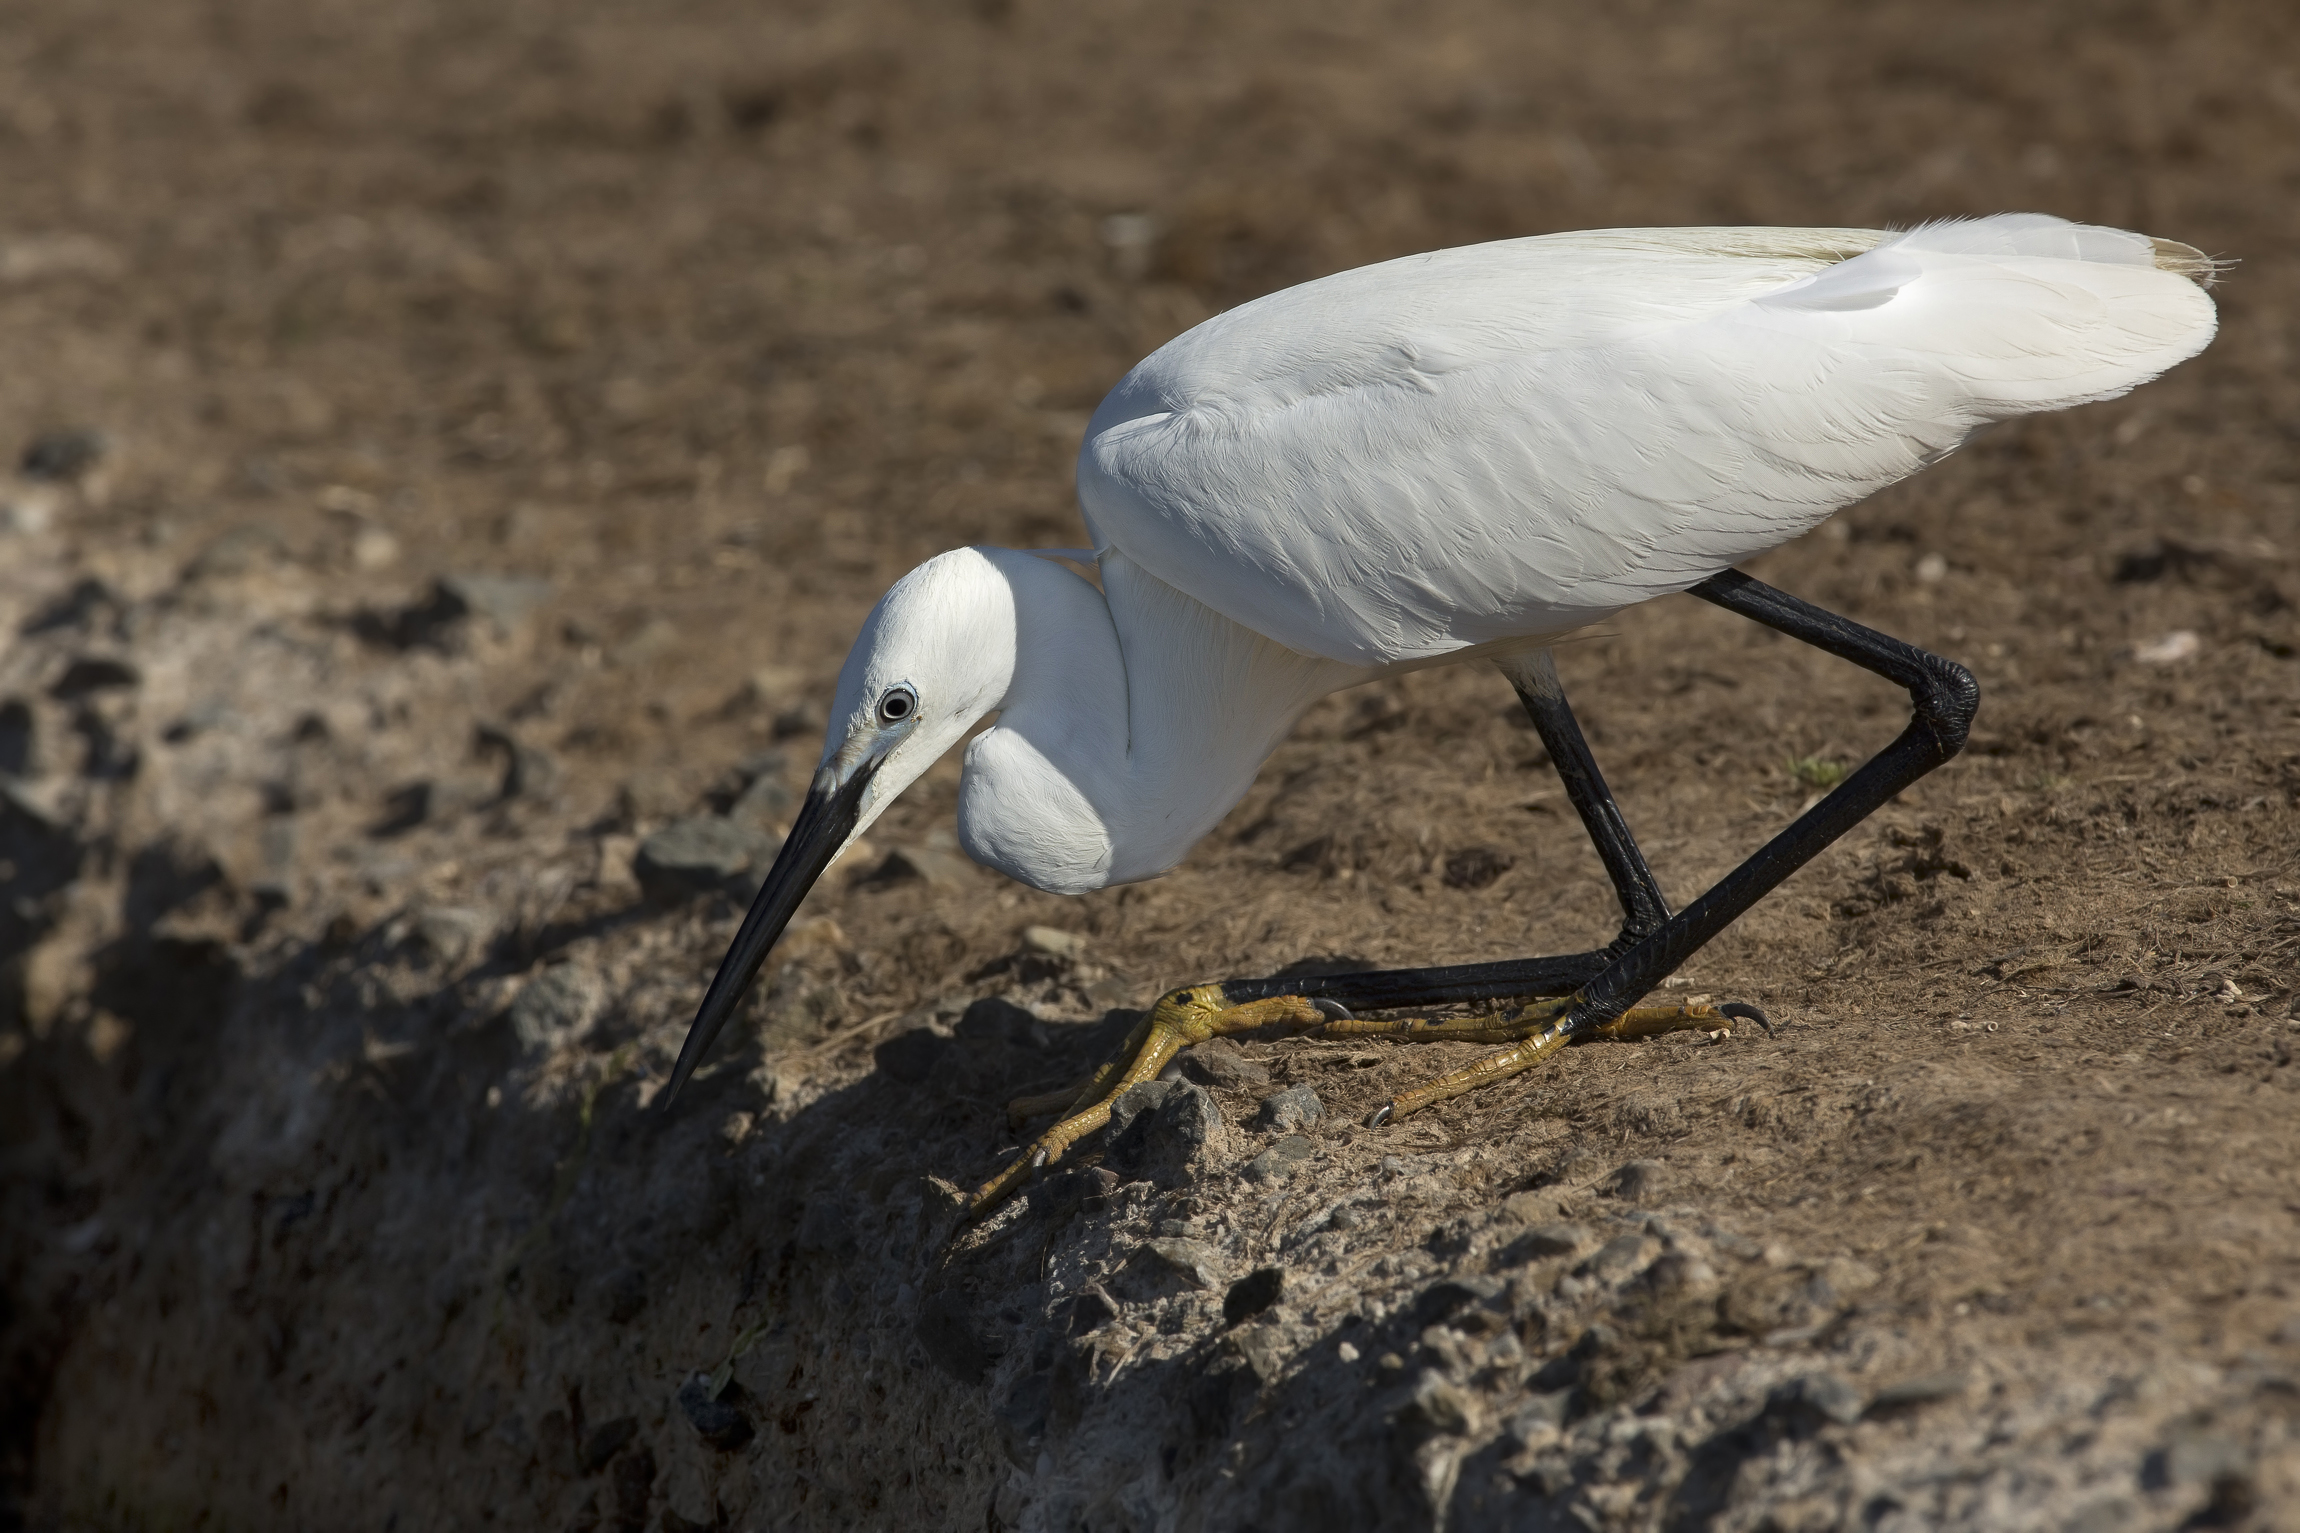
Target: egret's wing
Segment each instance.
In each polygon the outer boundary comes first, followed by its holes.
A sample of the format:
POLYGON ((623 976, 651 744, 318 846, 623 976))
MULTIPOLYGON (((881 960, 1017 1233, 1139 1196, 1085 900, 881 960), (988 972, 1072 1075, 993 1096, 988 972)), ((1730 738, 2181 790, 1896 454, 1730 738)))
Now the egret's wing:
POLYGON ((1813 527, 1831 513, 1943 455, 1987 421, 2115 396, 2201 350, 2215 327, 2194 251, 2036 215, 2009 215, 1900 234, 1842 230, 1613 231, 1505 242, 1385 263, 1275 294, 1201 324, 1136 367, 1095 413, 1079 463, 1080 494, 1095 541, 1237 621, 1299 651, 1365 666, 1428 658, 1489 641, 1562 631, 1698 580, 1813 527))

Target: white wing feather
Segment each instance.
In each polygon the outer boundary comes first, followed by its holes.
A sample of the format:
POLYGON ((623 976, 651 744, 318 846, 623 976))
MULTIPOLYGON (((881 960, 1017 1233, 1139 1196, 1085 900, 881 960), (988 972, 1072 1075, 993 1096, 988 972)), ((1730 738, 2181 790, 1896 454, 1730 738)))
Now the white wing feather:
POLYGON ((1094 415, 1079 461, 1080 496, 1094 540, 1239 623, 1300 652, 1369 667, 1431 658, 1492 641, 1562 632, 1698 580, 1811 529, 1830 514, 1936 459, 1990 420, 2116 396, 2203 349, 2216 323, 2192 253, 2127 233, 2032 215, 2008 215, 1893 234, 1854 230, 1623 230, 1502 242, 1384 263, 1280 292, 1219 316, 1171 342, 1131 371, 1094 415))

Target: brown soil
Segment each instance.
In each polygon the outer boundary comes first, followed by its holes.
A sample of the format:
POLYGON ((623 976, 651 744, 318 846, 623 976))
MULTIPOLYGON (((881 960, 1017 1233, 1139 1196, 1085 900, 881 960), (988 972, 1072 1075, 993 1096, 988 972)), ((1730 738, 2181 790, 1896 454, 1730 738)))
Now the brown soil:
MULTIPOLYGON (((2300 25, 2279 4, 1418 6, 742 5, 18 2, 0 36, 0 433, 31 454, 0 496, 0 1294, 0 1527, 528 1527, 2300 1527, 2300 475, 2294 467, 2300 25), (1386 1131, 1354 1126, 1368 1106, 1469 1051, 1253 1042, 1151 1111, 1104 1176, 1070 1169, 954 1244, 946 1180, 971 1185, 1014 1143, 998 1104, 1089 1061, 1120 1010, 1174 984, 1338 955, 1391 965, 1584 948, 1611 932, 1610 893, 1534 737, 1490 673, 1431 672, 1321 704, 1224 827, 1162 882, 1065 901, 947 862, 956 765, 932 773, 824 886, 737 1039, 668 1122, 650 1103, 737 906, 638 891, 638 838, 804 774, 838 660, 871 599, 916 559, 961 542, 1076 543, 1068 465, 1087 411, 1131 361, 1193 321, 1270 288, 1399 253, 1561 228, 1700 223, 1875 225, 2031 206, 2175 238, 2236 259, 2212 350, 2126 401, 2012 425, 1753 566, 1766 580, 1970 664, 1985 690, 1973 747, 1788 884, 1688 966, 1685 989, 1764 1003, 1780 1034, 1593 1047, 1386 1131), (1256 1102, 1292 1082, 1323 1099, 1304 1164, 1272 1171, 1256 1102)), ((1899 725, 1903 700, 1862 674, 1685 599, 1665 600, 1560 656, 1592 743, 1672 898, 1692 896, 1899 725)))

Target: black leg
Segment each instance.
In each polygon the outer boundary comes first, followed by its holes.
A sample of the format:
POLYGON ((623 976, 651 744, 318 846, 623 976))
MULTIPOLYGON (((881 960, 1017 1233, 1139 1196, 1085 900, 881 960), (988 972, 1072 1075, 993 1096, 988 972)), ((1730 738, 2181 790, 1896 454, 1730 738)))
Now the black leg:
POLYGON ((1619 953, 1663 927, 1671 913, 1605 782, 1561 689, 1551 652, 1545 649, 1506 661, 1502 666, 1546 747, 1558 775, 1612 881, 1623 912, 1623 928, 1606 953, 1619 953))
POLYGON ((1691 594, 1839 656, 1909 690, 1914 716, 1901 735, 1791 825, 1685 909, 1642 931, 1641 887, 1659 908, 1659 895, 1558 696, 1556 709, 1571 730, 1571 743, 1550 750, 1624 901, 1626 949, 1469 965, 1334 975, 1226 981, 1221 994, 1232 1004, 1290 993, 1370 1011, 1577 992, 1576 1004, 1554 1030, 1568 1037, 1587 1034, 1614 1020, 1765 894, 1911 783, 1950 759, 1961 748, 1978 703, 1978 686, 1965 668, 1835 615, 1730 570, 1692 587, 1691 594))

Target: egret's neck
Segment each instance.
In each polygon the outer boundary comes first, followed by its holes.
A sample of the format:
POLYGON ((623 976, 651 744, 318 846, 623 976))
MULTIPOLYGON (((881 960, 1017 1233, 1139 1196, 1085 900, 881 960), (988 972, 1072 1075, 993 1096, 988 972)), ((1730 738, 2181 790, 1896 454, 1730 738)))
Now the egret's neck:
POLYGON ((1368 678, 1365 671, 1291 651, 1223 617, 1112 554, 1101 561, 1105 593, 1049 561, 1001 551, 992 555, 1014 590, 1015 669, 996 724, 968 749, 959 812, 961 842, 973 858, 1045 890, 1076 892, 1152 877, 1172 867, 1241 798, 1271 751, 1316 698, 1368 678))

